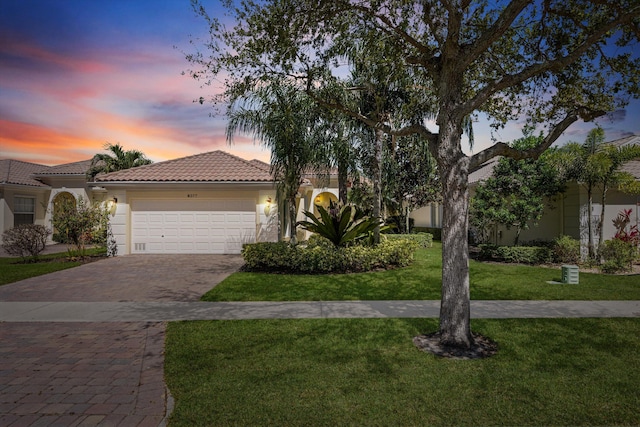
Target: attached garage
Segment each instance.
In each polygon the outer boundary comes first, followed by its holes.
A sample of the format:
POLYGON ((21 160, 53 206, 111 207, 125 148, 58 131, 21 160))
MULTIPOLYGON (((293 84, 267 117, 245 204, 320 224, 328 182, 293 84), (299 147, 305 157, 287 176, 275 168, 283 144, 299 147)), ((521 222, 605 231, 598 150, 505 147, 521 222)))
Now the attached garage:
POLYGON ((240 254, 243 244, 277 239, 277 233, 269 233, 275 215, 265 214, 272 211, 266 208, 275 197, 275 189, 268 165, 255 161, 248 161, 221 151, 215 151, 133 168, 97 176, 93 185, 105 189, 104 199, 112 202, 115 207, 110 223, 118 254, 240 254))
POLYGON ((255 242, 256 230, 256 200, 132 200, 131 205, 131 216, 132 220, 131 231, 132 253, 148 253, 163 254, 167 253, 186 254, 239 254, 243 243, 255 242))

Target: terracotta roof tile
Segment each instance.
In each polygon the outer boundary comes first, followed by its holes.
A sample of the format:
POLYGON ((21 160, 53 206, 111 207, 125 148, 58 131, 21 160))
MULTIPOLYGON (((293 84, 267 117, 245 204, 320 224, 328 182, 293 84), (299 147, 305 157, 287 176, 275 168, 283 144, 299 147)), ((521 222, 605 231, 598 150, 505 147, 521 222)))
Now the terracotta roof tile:
MULTIPOLYGON (((606 144, 617 146, 615 147, 620 147, 636 145, 640 145, 640 135, 633 135, 613 141, 606 144)), ((634 176, 635 178, 640 180, 640 160, 635 160, 627 163, 623 165, 622 170, 627 172, 634 176)))
POLYGON ((23 185, 37 187, 48 187, 47 185, 33 178, 34 173, 48 169, 48 166, 31 163, 10 159, 3 160, 0 160, 0 184, 10 184, 23 185))
POLYGON ((53 175, 83 175, 87 172, 91 165, 91 159, 70 163, 49 167, 41 172, 35 174, 36 176, 53 175))
POLYGON ((270 172, 271 165, 267 163, 257 159, 252 159, 254 160, 250 160, 249 163, 266 171, 266 172, 270 172))
POLYGON ((271 175, 262 167, 223 151, 215 151, 166 161, 110 173, 96 177, 95 182, 268 182, 272 181, 271 175))

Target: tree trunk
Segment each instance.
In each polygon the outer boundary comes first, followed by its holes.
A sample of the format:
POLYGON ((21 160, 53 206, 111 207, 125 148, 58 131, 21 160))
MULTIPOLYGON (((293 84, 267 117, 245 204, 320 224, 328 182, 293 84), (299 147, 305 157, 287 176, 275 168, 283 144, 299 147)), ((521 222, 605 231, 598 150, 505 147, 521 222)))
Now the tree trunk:
MULTIPOLYGON (((372 213, 374 217, 381 218, 381 208, 382 194, 381 190, 382 170, 382 146, 384 138, 384 134, 382 130, 375 129, 374 154, 372 173, 373 189, 373 208, 372 213)), ((374 229, 373 234, 374 244, 378 244, 380 241, 380 227, 379 225, 374 229)))
POLYGON ((587 189, 588 201, 588 210, 587 214, 588 230, 588 259, 591 260, 595 258, 594 249, 592 217, 592 208, 593 204, 592 199, 592 189, 590 185, 587 189))
POLYGON ((290 244, 297 244, 297 223, 296 225, 297 219, 296 200, 295 193, 292 198, 290 196, 288 203, 289 220, 289 224, 290 244))
POLYGON ((604 222, 606 202, 607 186, 606 184, 603 184, 603 188, 601 200, 601 212, 598 226, 599 230, 598 250, 597 251, 598 257, 600 258, 601 247, 602 247, 604 236, 604 222))
POLYGON ((468 231, 469 192, 468 186, 469 160, 460 150, 461 131, 452 125, 448 129, 440 125, 440 145, 437 157, 443 190, 442 255, 442 295, 440 313, 440 339, 443 344, 469 349, 473 343, 470 327, 470 309, 468 231))
POLYGON ((344 160, 340 159, 338 161, 338 183, 339 201, 343 206, 347 204, 347 196, 348 190, 347 183, 348 179, 347 168, 344 160))

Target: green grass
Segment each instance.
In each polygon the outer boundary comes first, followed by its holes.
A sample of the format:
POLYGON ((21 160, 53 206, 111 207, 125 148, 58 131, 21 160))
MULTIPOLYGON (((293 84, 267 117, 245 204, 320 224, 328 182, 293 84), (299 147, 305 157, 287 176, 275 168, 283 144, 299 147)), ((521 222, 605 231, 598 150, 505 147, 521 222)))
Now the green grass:
POLYGON ((169 426, 280 425, 284 426, 387 425, 638 425, 640 402, 640 319, 579 319, 473 320, 472 329, 491 337, 499 343, 499 354, 489 359, 470 361, 444 360, 418 350, 412 344, 412 337, 422 332, 437 330, 437 321, 428 319, 333 319, 313 320, 209 321, 170 323, 166 336, 165 377, 176 403, 169 426))
MULTIPOLYGON (((42 262, 32 263, 22 263, 20 258, 0 258, 0 285, 3 285, 53 272, 78 266, 83 263, 76 261, 64 261, 67 257, 67 252, 53 254, 43 255, 39 257, 42 262)), ((105 254, 106 250, 102 248, 87 249, 87 255, 93 256, 105 254)))
MULTIPOLYGON (((320 275, 295 275, 239 272, 232 275, 203 296, 204 301, 293 301, 368 300, 439 300, 441 295, 441 245, 435 242, 433 248, 417 250, 415 264, 405 268, 387 271, 352 274, 320 275)), ((638 276, 615 276, 598 274, 580 273, 580 285, 549 284, 548 281, 561 281, 560 268, 535 267, 531 266, 493 264, 470 261, 470 278, 471 298, 477 300, 537 300, 640 300, 640 280, 638 276)))

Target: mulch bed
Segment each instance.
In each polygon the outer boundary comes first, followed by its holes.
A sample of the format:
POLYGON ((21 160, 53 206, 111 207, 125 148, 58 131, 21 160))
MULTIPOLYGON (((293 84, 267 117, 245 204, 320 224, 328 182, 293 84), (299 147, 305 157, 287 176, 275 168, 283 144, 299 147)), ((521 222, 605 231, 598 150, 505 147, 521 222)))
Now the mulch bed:
POLYGON ((439 357, 460 360, 467 360, 488 358, 496 354, 498 350, 498 346, 496 342, 487 337, 477 334, 472 334, 475 343, 468 349, 451 346, 442 344, 440 340, 440 332, 421 335, 414 337, 413 342, 420 350, 433 354, 439 357))

